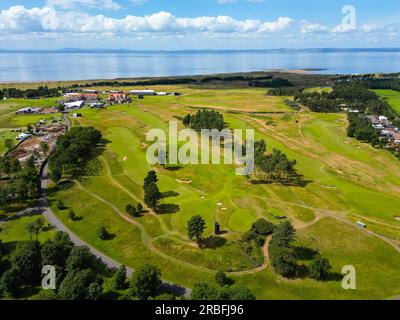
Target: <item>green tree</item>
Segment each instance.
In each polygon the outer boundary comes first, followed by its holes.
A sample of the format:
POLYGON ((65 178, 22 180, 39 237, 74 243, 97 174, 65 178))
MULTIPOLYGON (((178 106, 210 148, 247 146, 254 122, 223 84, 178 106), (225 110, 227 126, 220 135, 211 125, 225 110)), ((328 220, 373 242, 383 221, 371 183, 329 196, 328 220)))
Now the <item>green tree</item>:
POLYGON ((287 278, 292 278, 296 276, 298 269, 298 265, 295 257, 294 250, 291 248, 284 247, 271 244, 270 247, 270 258, 271 264, 278 273, 283 276, 287 278))
POLYGON ((19 274, 17 270, 13 268, 10 269, 4 272, 0 279, 0 295, 7 296, 14 296, 18 294, 20 290, 21 280, 20 282, 19 274))
POLYGON ((91 283, 88 288, 88 292, 87 299, 90 300, 98 300, 103 294, 103 285, 102 287, 103 280, 100 278, 98 278, 97 281, 91 283))
POLYGON ((40 244, 36 241, 30 241, 28 242, 20 242, 12 253, 11 258, 13 268, 18 274, 23 284, 29 284, 33 285, 38 283, 40 279, 41 275, 41 249, 40 244))
POLYGON ((139 214, 142 213, 143 209, 143 205, 139 202, 137 205, 137 210, 139 214))
POLYGON ((20 172, 22 168, 20 163, 18 159, 14 158, 13 157, 10 161, 10 168, 11 174, 15 175, 19 173, 20 172))
POLYGON ((38 218, 32 222, 27 224, 27 229, 29 233, 30 237, 30 240, 32 240, 32 235, 34 234, 37 240, 39 232, 42 231, 45 224, 45 222, 43 218, 38 218))
POLYGON ((321 257, 323 256, 319 256, 312 260, 309 266, 309 274, 311 278, 318 280, 326 279, 327 278, 332 267, 330 264, 328 259, 321 257))
POLYGON ((251 228, 252 231, 259 235, 267 236, 273 233, 274 229, 274 225, 271 223, 262 218, 261 218, 254 222, 251 228))
POLYGON ((75 213, 71 208, 68 212, 68 216, 71 221, 75 221, 76 219, 76 215, 75 213))
POLYGON ((219 297, 222 300, 231 300, 238 301, 251 300, 255 300, 256 298, 254 294, 249 288, 241 286, 235 286, 233 287, 228 287, 221 290, 219 297))
POLYGON ((64 300, 93 300, 98 298, 102 293, 102 285, 103 281, 101 277, 100 277, 91 270, 75 270, 68 273, 62 282, 59 289, 58 294, 58 298, 64 300))
POLYGON ((203 282, 199 283, 195 283, 192 289, 191 298, 194 300, 218 300, 220 296, 220 294, 219 290, 217 286, 211 283, 208 283, 203 282))
POLYGON ((98 235, 101 240, 106 240, 108 239, 110 235, 106 228, 103 225, 98 231, 98 235))
POLYGON ((272 241, 277 245, 279 246, 286 247, 291 247, 295 239, 295 229, 289 221, 286 221, 276 226, 274 230, 274 236, 272 241))
POLYGON ((79 247, 73 247, 67 259, 66 264, 66 270, 68 273, 72 271, 94 268, 96 267, 98 263, 93 255, 87 247, 77 246, 79 247))
POLYGON ((204 219, 199 215, 196 215, 191 218, 188 222, 187 227, 188 225, 188 235, 190 239, 194 239, 198 242, 200 242, 202 238, 204 231, 206 227, 206 223, 204 219))
POLYGON ((158 188, 156 183, 151 183, 147 185, 146 186, 144 190, 145 192, 144 201, 148 207, 154 209, 152 210, 156 210, 158 205, 158 201, 160 200, 161 196, 161 194, 158 188))
POLYGON ((156 183, 158 182, 158 178, 157 173, 153 170, 151 170, 151 172, 150 170, 144 180, 144 185, 150 184, 152 183, 156 183))
POLYGON ((113 289, 118 290, 122 290, 126 289, 126 267, 123 265, 121 265, 117 271, 115 273, 113 277, 113 289))
POLYGON ((62 168, 59 166, 53 166, 50 173, 50 177, 57 185, 62 178, 62 168))
POLYGON ((222 287, 225 286, 229 285, 231 282, 231 280, 227 277, 225 273, 221 271, 218 271, 215 276, 215 280, 218 285, 222 287))
POLYGON ((154 297, 158 295, 161 288, 162 283, 161 278, 161 272, 159 268, 155 266, 149 265, 144 265, 136 270, 133 274, 131 280, 130 280, 132 292, 134 296, 141 300, 146 300, 150 297, 154 297))
POLYGON ((41 253, 42 265, 51 265, 60 267, 64 268, 69 255, 73 247, 73 243, 71 241, 69 237, 66 233, 58 232, 52 240, 47 240, 43 245, 41 249, 41 253))
POLYGON ((137 209, 131 204, 127 204, 129 205, 126 205, 125 210, 129 215, 134 216, 134 217, 138 215, 137 209))

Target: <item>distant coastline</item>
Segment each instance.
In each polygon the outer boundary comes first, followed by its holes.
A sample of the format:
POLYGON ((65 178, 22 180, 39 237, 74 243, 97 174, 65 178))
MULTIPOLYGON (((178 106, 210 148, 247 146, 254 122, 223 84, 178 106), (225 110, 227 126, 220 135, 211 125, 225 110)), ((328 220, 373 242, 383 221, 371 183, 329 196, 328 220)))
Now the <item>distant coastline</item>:
POLYGON ((295 52, 323 53, 346 52, 400 52, 400 48, 301 48, 297 49, 291 48, 261 49, 210 49, 176 50, 141 50, 125 49, 121 48, 117 49, 89 48, 90 49, 80 48, 70 48, 48 49, 40 50, 6 49, 0 48, 0 53, 4 52, 7 53, 170 53, 174 54, 179 53, 232 53, 286 53, 295 52))

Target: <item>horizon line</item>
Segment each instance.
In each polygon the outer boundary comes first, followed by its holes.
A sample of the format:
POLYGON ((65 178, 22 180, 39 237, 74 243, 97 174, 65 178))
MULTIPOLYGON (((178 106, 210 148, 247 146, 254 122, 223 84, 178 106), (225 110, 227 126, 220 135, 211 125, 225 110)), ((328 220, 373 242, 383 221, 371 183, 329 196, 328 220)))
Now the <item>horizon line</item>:
POLYGON ((46 49, 6 49, 0 48, 0 52, 69 52, 115 52, 164 52, 168 53, 181 52, 255 52, 278 51, 400 51, 400 47, 370 47, 366 48, 352 47, 344 48, 346 47, 319 47, 317 48, 286 48, 252 49, 182 49, 170 50, 154 49, 140 50, 121 48, 116 49, 102 48, 68 48, 46 49))

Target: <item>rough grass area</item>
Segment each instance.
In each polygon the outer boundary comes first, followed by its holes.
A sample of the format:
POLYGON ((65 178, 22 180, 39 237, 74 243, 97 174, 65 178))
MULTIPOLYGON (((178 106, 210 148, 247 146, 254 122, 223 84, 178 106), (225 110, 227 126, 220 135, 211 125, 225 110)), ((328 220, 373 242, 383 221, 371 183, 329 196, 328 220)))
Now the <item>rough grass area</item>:
MULTIPOLYGON (((303 109, 297 112, 288 108, 283 102, 284 97, 267 97, 264 89, 203 87, 199 86, 155 86, 156 90, 182 92, 182 96, 147 97, 143 100, 134 98, 131 104, 113 106, 103 110, 82 109, 82 118, 73 120, 74 125, 93 126, 100 130, 107 141, 105 152, 101 156, 102 168, 95 176, 85 178, 78 182, 63 182, 61 190, 50 189, 52 208, 65 225, 87 242, 116 260, 134 268, 146 262, 156 264, 162 269, 164 280, 188 286, 200 281, 210 281, 217 270, 248 272, 233 276, 236 282, 251 288, 260 299, 345 299, 349 298, 362 299, 385 298, 399 294, 399 277, 395 271, 400 259, 400 254, 390 245, 374 235, 369 235, 356 227, 355 222, 360 219, 371 225, 370 231, 395 241, 399 239, 398 232, 400 211, 400 168, 398 160, 387 151, 375 149, 346 136, 347 121, 345 114, 315 114, 303 109), (255 129, 256 139, 266 139, 268 153, 274 148, 282 150, 291 159, 296 159, 298 173, 303 175, 301 185, 255 184, 245 177, 235 175, 235 167, 231 165, 150 166, 146 160, 146 134, 150 128, 168 129, 168 121, 179 119, 189 113, 194 113, 200 108, 211 108, 223 113, 227 127, 234 129, 255 129), (274 223, 289 219, 298 230, 298 246, 305 249, 300 251, 302 263, 308 264, 312 251, 319 251, 332 262, 334 273, 329 281, 319 282, 305 278, 290 280, 280 278, 265 261, 260 248, 245 248, 239 240, 257 218, 264 218, 274 223), (156 170, 159 178, 159 187, 164 196, 161 201, 162 213, 156 214, 151 211, 143 212, 141 217, 130 217, 124 211, 127 204, 143 203, 143 180, 150 169, 156 170), (201 249, 187 237, 187 222, 194 214, 200 214, 206 221, 205 237, 209 240, 201 249), (346 291, 342 289, 338 275, 345 264, 354 264, 359 273, 358 291, 346 291), (107 241, 99 240, 97 230, 104 225, 113 236, 107 241), (212 238, 215 222, 220 222, 223 233, 220 238, 212 238), (62 199, 68 209, 60 211, 55 205, 57 199, 62 199), (66 214, 72 208, 79 218, 72 222, 66 214)), ((0 106, 0 122, 9 116, 0 106)))

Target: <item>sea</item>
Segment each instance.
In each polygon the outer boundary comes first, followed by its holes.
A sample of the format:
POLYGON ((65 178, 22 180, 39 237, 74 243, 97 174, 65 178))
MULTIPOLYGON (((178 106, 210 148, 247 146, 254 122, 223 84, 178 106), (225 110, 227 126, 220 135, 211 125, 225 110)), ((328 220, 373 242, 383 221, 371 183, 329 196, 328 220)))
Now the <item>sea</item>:
POLYGON ((227 50, 215 51, 211 50, 195 51, 147 51, 109 50, 92 50, 67 49, 54 51, 0 51, 0 82, 19 82, 106 79, 145 77, 201 75, 224 73, 278 70, 303 70, 307 72, 330 74, 390 73, 400 71, 400 49, 318 49, 296 50, 281 49, 271 50, 253 50, 231 51, 227 50))

